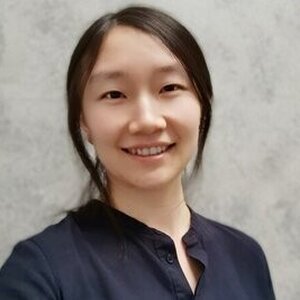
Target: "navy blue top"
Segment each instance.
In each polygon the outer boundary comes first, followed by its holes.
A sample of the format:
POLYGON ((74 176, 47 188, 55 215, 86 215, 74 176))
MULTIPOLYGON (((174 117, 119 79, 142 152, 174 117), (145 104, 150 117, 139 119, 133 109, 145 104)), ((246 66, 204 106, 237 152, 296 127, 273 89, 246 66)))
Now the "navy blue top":
POLYGON ((191 225, 189 231, 184 235, 183 240, 186 246, 187 255, 199 261, 203 269, 194 295, 191 290, 177 259, 174 243, 170 237, 117 210, 112 209, 124 231, 123 243, 114 232, 104 211, 104 204, 94 199, 76 213, 71 213, 60 222, 47 228, 41 233, 16 245, 12 253, 0 271, 0 300, 42 300, 46 299, 83 300, 142 300, 196 299, 207 300, 271 300, 275 299, 266 259, 262 250, 256 241, 239 231, 203 217, 191 209, 191 225))

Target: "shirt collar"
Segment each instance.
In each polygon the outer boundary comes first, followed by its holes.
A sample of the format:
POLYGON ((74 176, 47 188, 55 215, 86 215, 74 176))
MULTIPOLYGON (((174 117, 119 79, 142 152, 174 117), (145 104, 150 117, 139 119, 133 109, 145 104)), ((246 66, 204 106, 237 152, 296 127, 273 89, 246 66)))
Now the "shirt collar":
MULTIPOLYGON (((111 229, 112 225, 108 217, 107 211, 113 215, 124 233, 133 236, 131 237, 147 240, 152 240, 156 243, 160 243, 170 242, 170 237, 164 233, 154 228, 150 227, 144 223, 126 214, 125 213, 106 204, 101 201, 93 199, 89 201, 86 205, 82 207, 76 212, 74 212, 74 217, 81 226, 87 226, 97 230, 97 228, 107 228, 111 229)), ((211 234, 208 222, 206 219, 197 213, 188 205, 188 207, 191 213, 191 221, 189 230, 184 235, 182 239, 185 244, 187 249, 192 255, 200 260, 206 267, 207 263, 207 255, 204 243, 207 237, 211 234)))

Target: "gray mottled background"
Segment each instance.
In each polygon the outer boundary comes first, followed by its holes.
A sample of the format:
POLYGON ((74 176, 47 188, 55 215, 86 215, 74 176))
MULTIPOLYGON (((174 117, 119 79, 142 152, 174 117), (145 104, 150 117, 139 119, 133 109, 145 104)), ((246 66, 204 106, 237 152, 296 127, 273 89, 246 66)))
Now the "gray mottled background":
MULTIPOLYGON (((267 254, 275 289, 278 299, 300 300, 299 278, 300 274, 299 202, 300 186, 300 90, 299 86, 300 72, 300 1, 258 0, 211 0, 171 1, 163 0, 134 2, 155 5, 171 13, 184 23, 195 35, 201 43, 209 64, 215 91, 214 118, 206 150, 202 173, 190 190, 190 203, 199 213, 245 231, 259 241, 267 254)), ((127 1, 32 0, 28 1, 0 0, 0 171, 0 237, 0 263, 4 261, 16 242, 33 234, 59 219, 59 212, 77 205, 86 176, 74 154, 67 134, 64 89, 67 65, 72 51, 81 33, 92 20, 104 13, 131 3, 127 1)))

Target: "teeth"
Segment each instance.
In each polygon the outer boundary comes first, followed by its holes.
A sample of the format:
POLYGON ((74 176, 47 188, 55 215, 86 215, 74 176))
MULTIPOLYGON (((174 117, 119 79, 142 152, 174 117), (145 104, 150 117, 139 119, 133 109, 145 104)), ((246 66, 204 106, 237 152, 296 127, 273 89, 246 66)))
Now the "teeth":
POLYGON ((161 153, 165 151, 167 147, 168 146, 157 146, 159 147, 142 148, 136 148, 138 149, 132 148, 128 149, 128 152, 133 155, 146 156, 156 155, 161 153))
POLYGON ((156 155, 154 154, 158 152, 156 148, 155 147, 151 147, 150 150, 150 154, 152 155, 156 155))

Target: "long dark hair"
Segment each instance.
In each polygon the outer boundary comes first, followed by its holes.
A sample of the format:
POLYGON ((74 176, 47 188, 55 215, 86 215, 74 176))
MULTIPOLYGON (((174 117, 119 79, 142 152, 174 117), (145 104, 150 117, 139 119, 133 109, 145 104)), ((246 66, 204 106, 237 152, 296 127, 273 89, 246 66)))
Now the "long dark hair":
MULTIPOLYGON (((110 202, 110 198, 109 183, 105 177, 104 169, 99 158, 94 159, 89 153, 85 145, 85 141, 80 126, 80 120, 82 109, 82 99, 85 87, 95 63, 104 38, 114 26, 121 25, 129 26, 147 33, 160 39, 165 46, 172 52, 181 63, 188 75, 197 93, 201 108, 201 118, 200 122, 197 154, 194 163, 192 175, 196 174, 200 168, 203 150, 210 124, 211 116, 211 102, 213 94, 209 71, 203 54, 199 46, 190 32, 181 24, 172 17, 165 13, 157 9, 148 7, 136 6, 131 6, 114 13, 106 14, 94 22, 84 33, 80 39, 72 55, 67 76, 67 89, 68 123, 69 131, 74 145, 83 163, 90 175, 90 183, 88 187, 88 200, 96 189, 98 199, 107 204, 110 202)), ((119 237, 123 237, 124 230, 120 227, 111 207, 108 204, 103 206, 110 220, 112 225, 119 237)), ((84 206, 81 210, 85 210, 84 206)))

